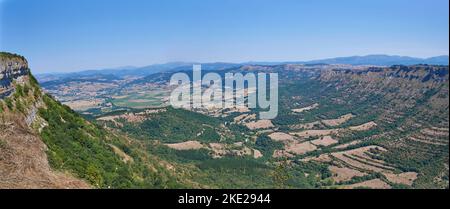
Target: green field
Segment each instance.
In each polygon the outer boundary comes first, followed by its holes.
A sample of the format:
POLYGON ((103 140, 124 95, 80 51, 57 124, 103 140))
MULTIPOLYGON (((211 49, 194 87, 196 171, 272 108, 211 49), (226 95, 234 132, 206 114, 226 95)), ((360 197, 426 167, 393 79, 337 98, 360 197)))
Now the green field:
POLYGON ((168 94, 168 92, 164 91, 151 91, 153 92, 137 93, 133 93, 123 97, 118 98, 114 98, 112 99, 112 103, 116 106, 121 107, 125 107, 141 109, 155 107, 160 107, 164 105, 164 99, 168 94))

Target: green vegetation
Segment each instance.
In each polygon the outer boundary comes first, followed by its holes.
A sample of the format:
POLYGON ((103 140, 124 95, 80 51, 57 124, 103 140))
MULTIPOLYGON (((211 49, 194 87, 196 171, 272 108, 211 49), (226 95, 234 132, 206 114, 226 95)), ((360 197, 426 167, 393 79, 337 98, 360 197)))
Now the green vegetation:
POLYGON ((209 151, 204 149, 196 150, 175 150, 170 148, 166 146, 160 145, 149 144, 148 146, 147 144, 147 151, 163 159, 171 162, 182 163, 191 163, 198 162, 211 159, 209 155, 209 151))
POLYGON ((26 59, 22 56, 17 54, 6 52, 0 52, 0 57, 8 59, 16 58, 20 58, 20 59, 24 60, 26 59))
POLYGON ((4 142, 4 141, 0 139, 0 149, 3 148, 7 147, 6 146, 6 142, 4 142))
POLYGON ((136 162, 130 165, 125 163, 115 154, 111 148, 106 142, 120 144, 121 139, 106 132, 106 131, 86 121, 66 106, 61 105, 45 94, 43 99, 47 108, 41 108, 39 111, 40 116, 48 122, 48 126, 43 129, 41 136, 49 149, 48 153, 49 161, 54 168, 58 169, 71 171, 77 176, 86 180, 93 185, 100 188, 134 188, 143 187, 147 188, 174 187, 178 185, 174 179, 163 179, 163 175, 150 172, 144 163, 140 163, 137 157, 136 162))
MULTIPOLYGON (((271 130, 289 133, 306 129, 296 125, 317 122, 313 129, 339 129, 338 133, 330 134, 338 143, 330 146, 318 145, 316 150, 287 159, 272 158, 274 150, 284 150, 284 144, 270 139, 264 130, 251 131, 243 125, 231 123, 240 113, 234 113, 224 118, 216 118, 182 109, 160 108, 161 112, 144 114, 139 108, 161 105, 165 92, 162 88, 150 94, 131 93, 127 96, 106 99, 109 110, 95 108, 85 112, 94 113, 83 118, 69 108, 42 93, 36 79, 29 73, 29 83, 20 85, 14 83, 15 91, 13 95, 4 99, 0 105, 0 113, 8 109, 23 116, 30 112, 31 106, 42 99, 44 104, 37 113, 46 123, 40 134, 48 149, 49 162, 53 168, 69 172, 99 188, 287 188, 336 188, 373 179, 388 181, 380 172, 364 171, 367 175, 336 183, 327 166, 346 166, 332 155, 331 162, 302 162, 303 158, 372 145, 381 146, 388 151, 371 150, 364 159, 344 153, 345 157, 359 163, 365 163, 380 160, 393 168, 394 173, 417 172, 419 176, 412 187, 388 183, 394 188, 439 188, 448 187, 448 145, 432 144, 408 140, 427 127, 443 128, 448 122, 448 103, 435 100, 448 98, 448 83, 437 87, 428 86, 415 95, 410 95, 415 86, 408 86, 407 91, 395 84, 371 81, 368 77, 358 81, 337 76, 328 80, 317 77, 303 76, 296 71, 283 71, 281 75, 279 116, 272 121, 276 127, 271 130), (196 150, 174 150, 163 144, 183 142, 194 139, 204 144, 219 142, 231 147, 234 142, 243 142, 244 147, 261 151, 264 156, 255 160, 252 156, 227 156, 217 159, 211 157, 214 151, 208 148, 196 150), (319 122, 325 119, 334 119, 350 113, 356 116, 334 127, 319 122), (378 125, 367 130, 350 130, 349 126, 356 126, 373 121, 378 125), (302 108, 318 103, 319 107, 296 114, 292 109, 302 108), (126 116, 114 121, 95 121, 95 117, 126 116), (360 143, 335 150, 335 145, 356 141, 360 143)), ((446 137, 422 135, 422 139, 446 142, 446 137)), ((300 138, 301 142, 317 139, 320 137, 300 138)), ((36 130, 43 124, 33 124, 36 130)), ((5 145, 0 140, 0 147, 5 145)))
POLYGON ((264 135, 259 135, 255 143, 255 148, 260 151, 262 152, 263 156, 267 158, 271 158, 272 155, 275 150, 284 148, 283 147, 283 144, 280 142, 276 142, 272 140, 271 139, 271 138, 264 134, 264 135))
POLYGON ((126 96, 127 97, 116 98, 111 100, 112 103, 116 106, 122 107, 137 108, 144 108, 159 107, 163 105, 164 104, 163 99, 164 101, 164 97, 168 95, 168 92, 162 91, 156 91, 154 92, 147 92, 143 94, 138 93, 134 93, 126 96))
POLYGON ((9 110, 13 110, 14 106, 12 99, 8 97, 9 98, 5 98, 4 101, 5 102, 7 107, 8 107, 9 110))
POLYGON ((166 143, 172 143, 183 142, 189 140, 198 140, 204 142, 218 142, 222 139, 226 141, 238 141, 237 137, 241 134, 235 134, 225 133, 229 131, 225 127, 221 126, 222 122, 218 119, 203 115, 203 114, 193 112, 181 109, 167 108, 167 111, 150 115, 148 120, 142 122, 134 123, 127 122, 125 119, 118 121, 124 124, 121 130, 139 139, 147 139, 160 140, 166 143))
MULTIPOLYGON (((217 159, 212 159, 209 154, 209 151, 205 149, 195 150, 187 150, 183 151, 171 149, 165 146, 149 143, 147 146, 147 151, 169 162, 173 162, 177 164, 181 164, 189 167, 190 176, 190 180, 214 188, 272 188, 279 183, 277 178, 274 178, 274 175, 279 175, 287 177, 284 181, 284 188, 315 188, 321 185, 314 176, 320 174, 328 172, 326 168, 313 164, 302 164, 302 166, 288 166, 281 170, 276 167, 273 163, 267 163, 270 157, 262 159, 254 159, 250 157, 228 157, 217 159), (314 175, 306 177, 303 173, 313 173, 314 175)), ((279 148, 280 144, 273 144, 266 137, 260 137, 260 149, 269 149, 279 148)))
POLYGON ((320 185, 315 177, 311 176, 306 177, 305 172, 314 173, 314 174, 319 172, 315 170, 298 169, 294 166, 283 166, 282 168, 264 163, 264 161, 257 160, 249 158, 224 158, 220 159, 203 160, 195 165, 200 169, 197 180, 206 185, 210 185, 216 188, 239 188, 237 189, 248 188, 315 188, 320 185))

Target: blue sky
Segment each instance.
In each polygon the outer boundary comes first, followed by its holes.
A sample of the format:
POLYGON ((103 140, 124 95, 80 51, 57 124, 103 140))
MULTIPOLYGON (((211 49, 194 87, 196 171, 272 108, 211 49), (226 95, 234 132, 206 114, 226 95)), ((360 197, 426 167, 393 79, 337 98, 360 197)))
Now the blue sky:
POLYGON ((449 54, 449 0, 248 0, 38 0, 0 0, 0 50, 18 53, 27 57, 34 72, 73 71, 134 65, 138 66, 175 61, 187 61, 210 62, 220 61, 233 62, 258 61, 298 61, 341 56, 377 54, 386 54, 425 57, 449 54))

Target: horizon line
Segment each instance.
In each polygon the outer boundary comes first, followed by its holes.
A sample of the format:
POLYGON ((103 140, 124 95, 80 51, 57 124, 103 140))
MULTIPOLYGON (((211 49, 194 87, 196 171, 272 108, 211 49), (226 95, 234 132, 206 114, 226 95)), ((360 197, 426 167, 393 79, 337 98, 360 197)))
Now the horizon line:
MULTIPOLYGON (((359 55, 341 56, 321 58, 314 59, 308 60, 286 61, 251 61, 253 60, 247 61, 236 62, 226 61, 209 61, 205 62, 193 61, 177 61, 157 62, 140 66, 129 65, 105 67, 101 67, 89 69, 76 70, 64 71, 51 71, 39 73, 36 73, 36 75, 53 74, 66 74, 82 72, 91 71, 114 70, 131 70, 139 68, 143 68, 151 66, 160 65, 172 64, 176 63, 195 64, 214 64, 218 63, 231 64, 242 65, 254 63, 276 63, 275 65, 285 64, 292 63, 310 62, 319 61, 330 59, 348 58, 355 57, 381 56, 395 57, 410 58, 426 60, 431 58, 449 56, 448 54, 439 55, 426 57, 420 57, 404 55, 382 54, 367 54, 365 55, 359 55)), ((321 64, 320 62, 315 64, 321 64)))

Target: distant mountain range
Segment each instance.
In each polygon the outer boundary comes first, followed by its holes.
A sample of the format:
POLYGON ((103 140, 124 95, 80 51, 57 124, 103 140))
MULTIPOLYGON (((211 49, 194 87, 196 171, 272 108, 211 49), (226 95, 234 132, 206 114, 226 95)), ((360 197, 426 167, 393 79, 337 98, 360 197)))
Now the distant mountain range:
POLYGON ((362 65, 377 65, 381 66, 402 65, 414 65, 418 64, 441 65, 448 65, 449 61, 449 56, 445 55, 446 56, 440 56, 428 58, 422 59, 424 58, 419 58, 404 56, 377 55, 369 55, 367 56, 363 56, 341 57, 328 59, 309 61, 304 63, 311 64, 321 63, 326 64, 339 64, 362 65))
POLYGON ((132 76, 145 76, 160 72, 190 70, 193 64, 202 64, 202 69, 207 70, 218 70, 246 65, 269 65, 292 64, 306 64, 310 65, 317 64, 338 64, 361 65, 392 66, 390 65, 414 65, 418 64, 441 65, 449 65, 449 56, 447 55, 425 58, 419 58, 404 56, 378 55, 368 55, 366 56, 361 56, 341 57, 326 59, 307 61, 279 62, 257 62, 235 63, 206 63, 184 62, 174 62, 163 64, 157 64, 141 67, 134 67, 130 66, 111 69, 88 70, 72 73, 56 73, 38 74, 37 77, 40 80, 55 79, 59 79, 67 77, 101 75, 111 75, 119 77, 132 76))
POLYGON ((122 78, 129 76, 147 76, 153 74, 162 72, 177 71, 183 71, 192 69, 192 64, 202 64, 202 70, 219 70, 226 69, 234 67, 238 67, 243 64, 227 63, 205 63, 183 62, 170 62, 172 63, 161 64, 157 64, 141 67, 130 67, 130 66, 118 68, 108 69, 90 70, 86 70, 78 72, 62 73, 53 73, 37 74, 36 77, 40 82, 44 82, 58 79, 59 80, 66 78, 72 78, 76 77, 81 78, 85 77, 106 76, 104 75, 117 77, 122 78))

